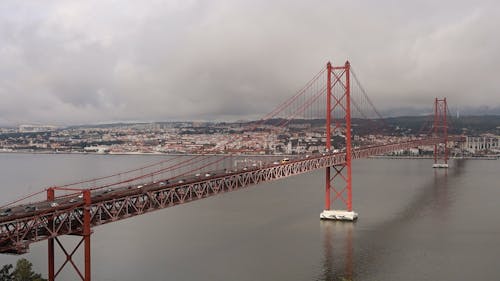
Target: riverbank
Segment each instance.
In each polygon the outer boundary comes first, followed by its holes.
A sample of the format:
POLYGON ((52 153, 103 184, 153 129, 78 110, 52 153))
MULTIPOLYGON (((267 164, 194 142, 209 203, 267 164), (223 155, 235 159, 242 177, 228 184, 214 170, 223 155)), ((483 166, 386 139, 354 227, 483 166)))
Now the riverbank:
MULTIPOLYGON (((231 154, 207 153, 203 154, 183 153, 172 153, 150 152, 108 152, 104 153, 94 152, 81 152, 75 151, 71 152, 65 151, 16 151, 0 150, 0 154, 31 154, 35 155, 40 154, 44 155, 49 154, 72 155, 74 154, 79 155, 137 155, 160 156, 197 156, 201 155, 210 156, 231 156, 231 154)), ((232 154, 232 156, 257 157, 290 157, 294 155, 280 154, 271 155, 263 154, 232 154)))
MULTIPOLYGON (((232 154, 224 154, 210 153, 204 154, 182 153, 172 153, 150 152, 108 152, 104 153, 94 152, 82 152, 74 151, 70 152, 66 151, 24 151, 4 150, 0 150, 0 154, 53 154, 70 155, 74 154, 81 155, 136 155, 159 156, 197 156, 201 155, 212 156, 229 156, 232 154)), ((373 156, 370 156, 367 158, 376 159, 433 159, 433 156, 403 156, 381 155, 377 155, 373 156)), ((490 155, 486 156, 478 156, 456 157, 453 156, 449 159, 457 159, 480 160, 496 160, 500 159, 500 155, 490 155)), ((276 154, 274 155, 250 154, 234 154, 231 156, 256 157, 292 157, 297 155, 276 154)))
MULTIPOLYGON (((378 155, 374 156, 370 156, 367 158, 378 159, 433 159, 433 156, 399 156, 381 155, 378 155)), ((477 160, 496 160, 500 159, 500 156, 496 155, 492 155, 490 156, 477 156, 457 157, 450 157, 450 159, 458 159, 477 160)))

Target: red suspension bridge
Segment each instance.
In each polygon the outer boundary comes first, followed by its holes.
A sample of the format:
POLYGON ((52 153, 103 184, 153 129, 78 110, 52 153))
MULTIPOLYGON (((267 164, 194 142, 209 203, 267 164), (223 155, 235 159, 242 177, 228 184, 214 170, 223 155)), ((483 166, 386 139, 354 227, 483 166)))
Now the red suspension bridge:
POLYGON ((50 187, 2 206, 2 215, 0 219, 0 253, 21 254, 27 252, 31 243, 48 240, 48 280, 55 280, 63 268, 71 265, 83 281, 90 281, 91 265, 90 240, 93 227, 110 223, 165 208, 198 200, 265 182, 301 174, 320 169, 325 169, 325 205, 320 217, 324 219, 355 220, 358 214, 353 211, 352 188, 352 160, 422 146, 434 146, 434 168, 448 168, 448 141, 458 141, 459 137, 448 137, 447 98, 434 100, 434 119, 418 132, 402 141, 364 143, 353 146, 353 134, 357 133, 350 120, 360 118, 370 123, 370 127, 379 132, 387 131, 387 124, 374 106, 350 65, 348 61, 342 66, 333 66, 329 63, 299 91, 257 122, 250 123, 241 134, 231 134, 223 145, 227 151, 237 151, 237 145, 249 132, 266 131, 276 135, 290 130, 290 125, 299 120, 326 120, 323 129, 323 148, 312 154, 302 154, 283 159, 277 162, 275 158, 234 170, 234 156, 230 154, 221 156, 200 154, 193 156, 174 157, 132 170, 103 177, 50 187), (59 237, 63 235, 81 236, 81 240, 73 251, 67 251, 59 237), (64 262, 56 268, 54 259, 56 244, 60 247, 66 257, 64 262), (74 262, 73 257, 80 246, 83 246, 83 271, 74 262), (40 200, 40 195, 46 195, 46 200, 40 200))

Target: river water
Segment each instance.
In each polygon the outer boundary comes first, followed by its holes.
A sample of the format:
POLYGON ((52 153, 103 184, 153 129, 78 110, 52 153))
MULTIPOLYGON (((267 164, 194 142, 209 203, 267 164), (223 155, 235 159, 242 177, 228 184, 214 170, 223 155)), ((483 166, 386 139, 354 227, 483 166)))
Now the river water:
MULTIPOLYGON (((92 264, 93 280, 105 281, 216 280, 478 280, 498 280, 500 276, 499 260, 500 256, 500 160, 452 160, 449 170, 432 170, 430 160, 406 160, 366 159, 353 161, 354 208, 359 214, 359 220, 354 223, 319 221, 324 199, 324 170, 268 183, 136 217, 95 228, 92 237, 92 264)), ((111 173, 158 161, 158 156, 62 155, 0 154, 1 203, 43 187, 111 173)), ((47 274, 47 248, 46 241, 30 245, 30 253, 23 256, 32 262, 35 270, 47 274)), ((79 280, 72 268, 67 266, 58 280, 79 280)), ((0 265, 15 262, 17 256, 0 255, 0 265)), ((73 245, 78 242, 77 237, 64 237, 64 245, 73 245)), ((63 263, 62 252, 58 250, 57 264, 63 263)), ((81 261, 81 254, 74 259, 81 261)))

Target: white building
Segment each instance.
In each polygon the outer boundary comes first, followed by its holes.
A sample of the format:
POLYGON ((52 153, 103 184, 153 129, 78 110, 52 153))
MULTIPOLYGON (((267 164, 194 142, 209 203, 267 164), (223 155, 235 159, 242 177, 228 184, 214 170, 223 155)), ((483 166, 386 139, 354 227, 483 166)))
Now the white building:
POLYGON ((462 149, 474 154, 475 153, 483 151, 487 151, 500 152, 500 136, 488 135, 475 137, 467 136, 465 141, 462 145, 462 149))
POLYGON ((99 154, 105 153, 109 153, 110 149, 108 147, 102 146, 87 146, 89 147, 84 147, 84 151, 86 152, 101 153, 99 154))

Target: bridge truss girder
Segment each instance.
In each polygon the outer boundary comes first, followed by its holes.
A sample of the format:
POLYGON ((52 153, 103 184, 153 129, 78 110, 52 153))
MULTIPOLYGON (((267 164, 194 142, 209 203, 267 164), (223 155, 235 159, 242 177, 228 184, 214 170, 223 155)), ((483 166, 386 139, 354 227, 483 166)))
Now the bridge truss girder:
MULTIPOLYGON (((0 253, 21 254, 27 252, 29 244, 63 235, 83 235, 85 228, 85 214, 88 209, 90 227, 98 226, 157 210, 187 203, 223 193, 236 190, 264 182, 275 180, 305 173, 313 170, 345 164, 346 153, 329 153, 329 154, 313 156, 308 158, 295 160, 285 164, 275 165, 230 174, 226 174, 207 179, 201 179, 195 182, 178 184, 160 189, 142 190, 132 189, 120 194, 109 194, 113 198, 104 197, 92 198, 92 202, 87 204, 80 202, 68 207, 40 212, 36 211, 29 215, 0 223, 0 253)), ((397 150, 410 148, 425 145, 433 145, 439 142, 440 138, 428 138, 399 143, 376 146, 353 150, 352 159, 364 158, 374 155, 378 155, 397 150)))

